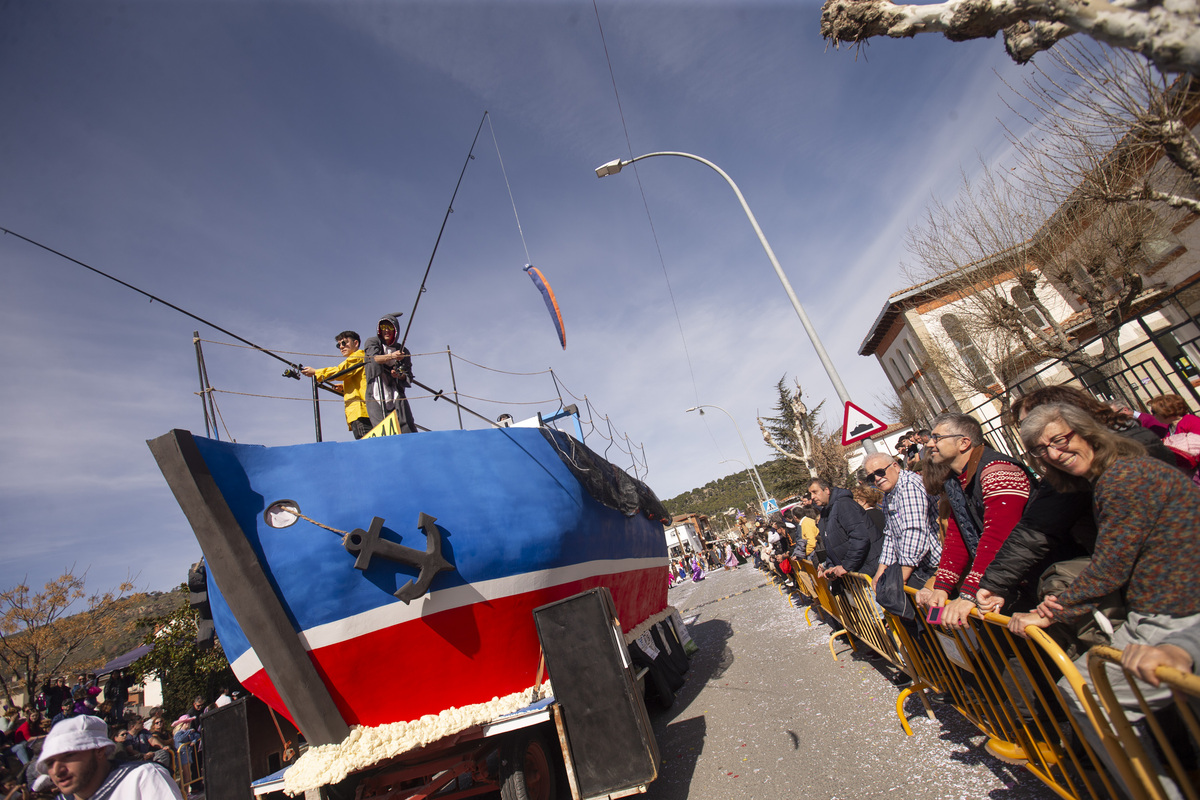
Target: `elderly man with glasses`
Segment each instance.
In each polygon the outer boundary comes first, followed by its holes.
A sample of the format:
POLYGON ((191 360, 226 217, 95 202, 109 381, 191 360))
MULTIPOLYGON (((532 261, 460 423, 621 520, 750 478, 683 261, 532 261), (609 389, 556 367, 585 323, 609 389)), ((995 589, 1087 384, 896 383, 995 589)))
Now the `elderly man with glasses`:
POLYGON ((335 336, 335 344, 344 360, 336 366, 322 369, 303 367, 302 373, 319 381, 325 381, 340 378, 340 382, 333 385, 334 389, 344 396, 347 425, 356 440, 364 437, 371 429, 366 403, 366 382, 364 370, 364 354, 360 347, 360 337, 355 331, 344 331, 335 336))
POLYGON ((926 491, 920 474, 902 469, 894 459, 883 453, 868 455, 865 461, 866 478, 885 495, 880 507, 884 514, 885 521, 883 545, 874 579, 878 583, 888 565, 899 565, 906 584, 919 591, 936 571, 942 553, 935 499, 930 497, 926 491))

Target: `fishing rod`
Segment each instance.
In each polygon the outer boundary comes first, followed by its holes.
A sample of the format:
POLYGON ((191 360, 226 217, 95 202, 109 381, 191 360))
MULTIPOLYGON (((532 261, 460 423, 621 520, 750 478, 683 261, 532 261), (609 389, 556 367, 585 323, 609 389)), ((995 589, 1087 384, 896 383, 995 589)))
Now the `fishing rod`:
POLYGON ((421 297, 426 290, 425 286, 430 272, 435 255, 450 215, 454 211, 453 204, 467 167, 470 161, 474 159, 473 151, 484 122, 487 120, 489 111, 485 110, 457 182, 449 206, 445 215, 419 289, 403 336, 400 343, 401 350, 404 349, 421 297))
MULTIPOLYGON (((421 298, 426 290, 425 286, 439 245, 450 215, 453 211, 453 205, 469 162, 475 159, 473 152, 483 125, 490 114, 486 109, 478 127, 467 156, 453 191, 451 200, 438 234, 420 286, 403 336, 400 343, 400 350, 404 350, 414 317, 421 298)), ((364 365, 352 365, 330 376, 326 381, 331 381, 351 372, 364 368, 364 365)), ((299 375, 285 372, 284 376, 298 379, 299 375)), ((441 390, 429 390, 440 396, 441 390)))
MULTIPOLYGON (((485 109, 452 194, 451 200, 442 222, 421 283, 403 336, 400 342, 400 351, 404 353, 406 343, 420 299, 425 292, 427 280, 438 248, 450 215, 454 211, 453 206, 455 200, 469 162, 475 159, 473 152, 483 125, 488 120, 489 112, 485 109)), ((332 381, 349 373, 365 367, 365 364, 350 366, 328 377, 325 381, 332 381)), ((290 374, 285 372, 285 377, 299 378, 299 374, 290 374)), ((441 390, 434 390, 421 386, 441 396, 441 390)))
MULTIPOLYGON (((114 276, 46 245, 9 229, 0 226, 0 232, 6 235, 10 235, 113 281, 167 307, 237 340, 250 347, 288 365, 291 371, 303 370, 303 365, 291 362, 280 355, 245 338, 234 333, 225 328, 114 276)), ((442 399, 493 425, 492 421, 446 396, 443 390, 435 389, 414 380, 414 384, 428 391, 435 396, 435 400, 442 399)), ((339 394, 335 390, 321 382, 316 382, 318 387, 330 393, 339 394)))
POLYGON ((101 270, 37 241, 9 229, 0 226, 0 230, 6 235, 10 235, 113 281, 150 299, 179 312, 244 344, 288 365, 293 370, 300 370, 304 366, 292 362, 280 355, 191 312, 101 270))

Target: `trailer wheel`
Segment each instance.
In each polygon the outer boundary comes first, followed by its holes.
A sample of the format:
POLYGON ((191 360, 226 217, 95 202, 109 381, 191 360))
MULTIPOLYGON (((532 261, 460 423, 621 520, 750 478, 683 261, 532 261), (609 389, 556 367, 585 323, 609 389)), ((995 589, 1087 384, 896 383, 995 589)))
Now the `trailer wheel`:
POLYGON ((509 737, 503 748, 500 767, 501 800, 555 800, 557 793, 557 771, 555 767, 556 758, 542 733, 523 731, 509 737))

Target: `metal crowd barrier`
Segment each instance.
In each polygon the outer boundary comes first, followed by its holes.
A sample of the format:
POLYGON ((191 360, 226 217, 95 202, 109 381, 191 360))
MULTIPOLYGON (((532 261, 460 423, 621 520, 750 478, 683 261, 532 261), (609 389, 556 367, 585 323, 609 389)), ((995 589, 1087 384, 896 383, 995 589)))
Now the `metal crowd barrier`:
POLYGON ((185 798, 197 792, 197 787, 203 779, 200 766, 199 742, 187 742, 180 745, 177 752, 172 753, 173 768, 172 770, 175 781, 180 788, 185 798))
MULTIPOLYGON (((917 693, 930 717, 934 717, 926 693, 936 692, 989 738, 985 748, 999 759, 1024 766, 1060 796, 1077 800, 1121 797, 1120 784, 1124 782, 1134 800, 1153 800, 1168 796, 1147 791, 1126 757, 1113 758, 1111 766, 1089 741, 1088 734, 1096 734, 1105 751, 1120 753, 1125 741, 1112 732, 1088 683, 1065 652, 1042 629, 1030 627, 1027 640, 1010 633, 1006 616, 973 612, 962 626, 931 625, 915 608, 915 589, 905 588, 916 619, 905 621, 890 613, 879 614, 870 577, 853 573, 842 577, 836 594, 808 561, 794 561, 798 583, 829 617, 844 626, 849 643, 860 641, 914 678, 914 684, 899 694, 896 711, 906 733, 912 734, 903 706, 909 695, 917 693), (1070 713, 1077 704, 1080 714, 1070 713)), ((1180 676, 1180 692, 1200 699, 1200 677, 1180 676)), ((1196 716, 1187 717, 1193 737, 1197 739, 1196 716)), ((1185 795, 1191 800, 1200 800, 1194 793, 1185 795)))
POLYGON ((817 604, 830 620, 841 626, 842 630, 834 632, 829 638, 829 645, 831 653, 836 661, 837 657, 834 647, 834 641, 838 636, 845 635, 848 642, 853 650, 857 650, 852 633, 847 628, 843 619, 843 610, 831 591, 828 582, 818 575, 817 567, 807 560, 792 561, 800 567, 798 574, 805 574, 813 591, 813 596, 817 604))
POLYGON ((805 617, 807 624, 811 627, 812 621, 810 616, 813 604, 817 602, 817 590, 813 574, 804 570, 801 559, 789 558, 792 568, 792 573, 796 582, 798 592, 806 599, 805 617))
POLYGON ((1161 710, 1162 703, 1148 701, 1145 694, 1162 695, 1163 691, 1150 685, 1120 665, 1121 652, 1110 647, 1095 647, 1088 654, 1089 673, 1106 712, 1111 729, 1101 720, 1108 737, 1102 737, 1111 759, 1124 775, 1135 799, 1157 800, 1174 797, 1198 798, 1196 761, 1200 750, 1200 725, 1197 721, 1197 707, 1200 703, 1200 676, 1160 666, 1155 675, 1170 696, 1169 712, 1161 710), (1147 732, 1144 742, 1129 719, 1127 705, 1137 704, 1147 732), (1126 704, 1122 703, 1112 682, 1113 676, 1122 676, 1126 704))

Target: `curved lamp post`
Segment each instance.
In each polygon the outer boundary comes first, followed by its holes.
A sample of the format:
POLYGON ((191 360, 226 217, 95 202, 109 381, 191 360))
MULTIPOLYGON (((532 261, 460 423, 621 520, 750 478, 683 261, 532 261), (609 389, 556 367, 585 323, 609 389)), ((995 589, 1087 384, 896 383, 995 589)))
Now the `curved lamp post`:
POLYGON ((737 423, 733 416, 725 409, 719 406, 708 404, 703 404, 686 409, 685 413, 698 410, 703 417, 705 408, 712 408, 722 411, 731 420, 740 439, 749 461, 748 470, 753 474, 752 483, 757 483, 754 487, 760 501, 760 509, 768 497, 758 472, 754 465, 753 458, 737 423))
MULTIPOLYGON (((665 151, 645 154, 628 160, 616 159, 596 168, 596 175, 600 178, 619 173, 623 167, 644 159, 660 156, 672 156, 686 158, 702 163, 717 172, 732 188, 784 288, 828 375, 843 406, 850 401, 850 397, 839 375, 785 274, 755 217, 738 186, 720 167, 708 160, 693 154, 682 152, 665 151)), ((864 451, 869 455, 877 452, 870 438, 863 440, 864 451)))
POLYGON ((765 489, 760 493, 760 486, 754 481, 754 477, 751 473, 751 467, 744 462, 737 459, 723 459, 718 463, 738 463, 742 465, 747 474, 749 481, 742 481, 739 483, 747 483, 751 486, 759 500, 760 506, 766 501, 765 489))

